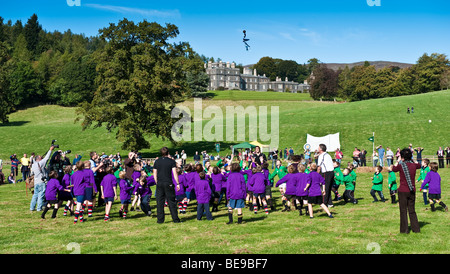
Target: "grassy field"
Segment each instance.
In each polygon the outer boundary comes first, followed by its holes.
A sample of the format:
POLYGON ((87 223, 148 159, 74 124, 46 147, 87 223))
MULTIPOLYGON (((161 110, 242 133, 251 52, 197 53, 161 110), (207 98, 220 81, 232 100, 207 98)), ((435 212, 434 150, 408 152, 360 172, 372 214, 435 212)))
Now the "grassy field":
MULTIPOLYGON (((78 245, 82 254, 115 253, 138 253, 163 254, 170 253, 269 254, 286 253, 301 254, 308 253, 317 254, 326 253, 367 254, 372 252, 371 246, 377 246, 382 254, 427 253, 448 253, 450 249, 448 228, 449 214, 441 210, 432 213, 423 203, 421 195, 417 195, 416 208, 422 232, 418 234, 399 235, 399 218, 398 205, 372 203, 370 173, 358 173, 356 196, 359 200, 359 205, 345 204, 340 200, 331 210, 336 218, 330 220, 322 210, 315 206, 315 218, 311 220, 305 216, 298 216, 298 212, 281 212, 280 199, 277 189, 273 189, 278 205, 277 210, 266 216, 261 212, 255 214, 244 210, 244 225, 224 225, 228 220, 223 203, 212 221, 196 221, 195 216, 195 204, 190 205, 187 214, 181 216, 183 223, 173 224, 169 214, 164 225, 158 225, 155 218, 144 217, 142 212, 132 212, 127 220, 118 219, 119 202, 114 203, 112 211, 112 222, 103 223, 103 208, 96 208, 92 220, 74 225, 71 217, 63 217, 60 209, 57 219, 50 219, 51 211, 46 220, 41 220, 38 212, 29 212, 30 193, 27 197, 24 185, 0 185, 0 253, 7 254, 28 253, 71 253, 71 243, 78 245)), ((337 132, 341 132, 341 144, 347 161, 355 146, 369 150, 373 144, 367 140, 375 130, 376 145, 395 147, 404 147, 411 143, 425 148, 424 154, 433 156, 439 146, 450 146, 447 106, 450 102, 450 90, 419 95, 348 103, 318 102, 312 101, 303 94, 281 94, 269 92, 247 92, 244 99, 236 96, 236 91, 212 92, 215 96, 203 101, 203 107, 214 105, 221 106, 280 106, 280 148, 292 146, 296 152, 304 145, 307 133, 318 136, 337 132), (407 114, 405 109, 414 105, 415 114, 407 114)), ((86 157, 90 151, 126 154, 115 139, 114 133, 108 133, 103 128, 81 131, 80 124, 74 123, 76 109, 53 106, 41 106, 11 113, 9 125, 0 125, 0 159, 7 160, 12 153, 45 153, 52 139, 57 139, 63 150, 69 149, 86 157)), ((190 158, 195 150, 214 150, 214 142, 186 142, 176 147, 169 145, 173 149, 186 149, 190 158)), ((443 201, 450 205, 450 169, 441 169, 443 201)), ((141 151, 148 157, 156 156, 160 147, 169 143, 151 137, 152 148, 141 151)), ((221 146, 224 154, 229 152, 228 143, 224 142, 221 146)), ((383 195, 388 196, 387 185, 385 181, 383 195)), ((192 108, 191 99, 182 104, 192 108)), ((7 176, 9 166, 4 164, 3 170, 7 176)), ((155 207, 155 202, 152 198, 150 206, 155 207)))

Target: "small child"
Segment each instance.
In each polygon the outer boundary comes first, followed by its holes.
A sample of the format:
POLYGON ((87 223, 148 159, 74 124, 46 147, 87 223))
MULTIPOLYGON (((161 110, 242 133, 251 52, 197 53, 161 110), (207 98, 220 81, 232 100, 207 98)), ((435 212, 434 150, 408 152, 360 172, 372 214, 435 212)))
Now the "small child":
POLYGON ((195 190, 197 197, 198 204, 197 209, 197 220, 201 220, 204 211, 206 215, 207 220, 213 220, 212 214, 211 213, 209 209, 209 203, 211 196, 211 189, 209 185, 209 181, 205 179, 206 175, 204 171, 202 171, 198 174, 200 179, 195 181, 195 190))
POLYGON ((334 176, 334 183, 331 190, 335 195, 335 197, 334 201, 338 201, 342 198, 340 194, 338 193, 338 189, 341 184, 343 184, 343 174, 341 170, 340 169, 340 163, 334 159, 333 158, 334 176))
POLYGON ((430 164, 430 170, 423 181, 422 185, 420 190, 425 186, 428 184, 429 188, 428 198, 430 203, 431 209, 431 211, 435 212, 435 203, 439 203, 444 209, 447 213, 448 212, 448 208, 441 200, 441 178, 439 174, 437 173, 438 169, 438 163, 434 162, 433 162, 431 163, 430 164))
MULTIPOLYGON (((429 164, 430 164, 429 158, 428 160, 427 158, 422 161, 422 166, 420 172, 419 178, 417 179, 417 183, 424 180, 427 174, 430 170, 429 164)), ((427 196, 428 188, 428 183, 421 188, 422 189, 424 204, 425 206, 428 205, 428 200, 427 196)))
POLYGON ((139 183, 140 185, 139 179, 141 175, 141 167, 139 164, 135 164, 133 167, 132 179, 132 183, 135 187, 135 191, 133 192, 134 196, 131 207, 131 211, 134 211, 135 205, 136 207, 136 211, 140 211, 139 209, 140 205, 140 201, 141 201, 140 197, 138 193, 136 193, 136 189, 139 187, 139 183))
POLYGON ((290 211, 291 209, 291 201, 295 204, 298 180, 297 173, 296 174, 294 165, 289 165, 287 169, 288 170, 288 174, 287 174, 282 178, 278 180, 275 186, 277 187, 283 184, 286 184, 284 196, 283 194, 282 198, 282 202, 284 206, 284 208, 281 212, 290 211))
MULTIPOLYGON (((252 176, 249 182, 248 181, 248 185, 252 187, 253 193, 253 205, 254 213, 257 214, 258 206, 258 198, 264 207, 264 209, 266 214, 269 214, 268 207, 266 200, 266 196, 265 193, 268 182, 265 175, 262 171, 262 170, 261 166, 256 166, 256 171, 252 176)), ((295 186, 294 189, 293 193, 295 196, 295 186)))
POLYGON ((128 209, 129 204, 131 204, 131 199, 132 191, 134 188, 134 186, 128 182, 125 178, 126 176, 126 172, 124 171, 120 171, 119 174, 120 181, 119 182, 120 192, 121 208, 119 212, 119 216, 125 219, 127 217, 128 209))
POLYGON ((85 180, 85 175, 83 171, 84 169, 84 164, 81 160, 76 163, 76 170, 78 170, 74 172, 70 178, 73 186, 73 194, 76 198, 76 207, 74 215, 74 223, 75 225, 78 221, 82 222, 84 221, 83 216, 82 205, 85 200, 85 190, 87 183, 85 180))
POLYGON ((150 188, 151 186, 156 185, 156 183, 153 176, 148 176, 144 171, 139 179, 139 184, 137 189, 136 187, 136 192, 140 197, 141 201, 140 202, 140 206, 145 215, 151 217, 152 213, 150 205, 150 201, 152 194, 152 192, 150 188))
POLYGON ((67 217, 67 211, 69 211, 71 217, 73 214, 73 197, 70 189, 72 188, 70 180, 70 175, 72 172, 72 167, 73 166, 69 165, 65 167, 64 172, 65 173, 62 179, 61 184, 62 185, 64 189, 68 189, 70 191, 66 192, 66 191, 60 193, 60 194, 59 198, 63 201, 67 201, 67 202, 64 208, 64 212, 63 215, 67 217))
POLYGON ((231 167, 231 171, 227 178, 226 189, 226 195, 229 200, 227 205, 228 207, 228 213, 229 221, 227 224, 233 224, 233 209, 237 209, 238 217, 238 224, 241 224, 243 220, 243 214, 242 209, 245 207, 244 200, 246 197, 246 187, 245 180, 244 176, 240 172, 240 165, 237 163, 232 163, 231 167))
POLYGON ((344 197, 343 196, 345 204, 346 203, 349 201, 353 203, 353 204, 357 204, 358 202, 354 197, 355 185, 353 181, 353 177, 350 174, 350 170, 349 168, 345 168, 342 173, 343 173, 343 179, 342 181, 345 186, 344 197))
POLYGON ((395 204, 396 200, 396 195, 398 187, 397 188, 396 177, 395 172, 394 172, 391 170, 389 170, 388 175, 388 184, 390 192, 391 199, 391 203, 394 204, 395 204))
MULTIPOLYGON (((178 203, 179 213, 181 214, 185 214, 186 212, 188 200, 187 197, 185 190, 188 187, 186 179, 187 177, 187 173, 183 173, 183 170, 179 167, 176 168, 177 171, 179 183, 179 190, 175 190, 176 199, 178 203)), ((174 184, 175 185, 177 184, 176 183, 175 179, 172 174, 172 180, 174 184)))
POLYGON ((210 176, 212 180, 212 181, 214 200, 212 208, 212 212, 217 212, 218 210, 218 206, 220 195, 222 189, 222 185, 226 182, 226 177, 221 173, 220 169, 216 166, 212 167, 212 173, 210 176))
POLYGON ((11 173, 9 177, 8 175, 8 183, 9 183, 12 184, 10 183, 15 184, 16 182, 14 177, 14 173, 11 173))
POLYGON ((305 192, 306 185, 308 184, 308 180, 310 177, 305 172, 306 168, 304 164, 299 164, 298 167, 298 173, 294 173, 297 178, 296 195, 296 200, 298 203, 299 216, 303 215, 302 211, 303 205, 305 208, 305 214, 309 214, 308 209, 308 194, 306 190, 305 192))
POLYGON ((104 221, 109 221, 110 217, 109 216, 113 201, 118 198, 117 197, 117 193, 116 188, 117 182, 116 178, 113 173, 113 169, 110 165, 105 170, 107 174, 102 180, 100 186, 101 188, 102 198, 106 204, 105 205, 105 214, 104 221))
POLYGON ((66 191, 70 192, 70 190, 65 190, 58 180, 58 175, 57 171, 53 170, 49 173, 49 175, 50 179, 47 184, 45 192, 45 197, 47 201, 47 205, 43 211, 42 215, 41 213, 41 218, 45 220, 45 215, 52 205, 54 205, 54 209, 52 214, 52 218, 56 218, 56 215, 59 207, 62 201, 57 198, 59 192, 62 191, 66 191))
POLYGON ((328 208, 323 201, 323 196, 325 193, 325 180, 317 171, 317 164, 312 163, 310 167, 310 171, 309 175, 310 179, 304 190, 309 190, 308 197, 308 208, 310 216, 310 219, 314 218, 313 215, 312 204, 319 204, 322 208, 327 214, 329 218, 334 218, 328 208))
POLYGON ((378 200, 375 195, 377 192, 381 200, 381 202, 385 202, 385 200, 384 196, 382 192, 383 181, 383 177, 381 173, 382 169, 382 167, 380 166, 376 166, 374 176, 372 177, 372 181, 373 185, 371 190, 370 193, 374 200, 373 202, 378 202, 378 200))

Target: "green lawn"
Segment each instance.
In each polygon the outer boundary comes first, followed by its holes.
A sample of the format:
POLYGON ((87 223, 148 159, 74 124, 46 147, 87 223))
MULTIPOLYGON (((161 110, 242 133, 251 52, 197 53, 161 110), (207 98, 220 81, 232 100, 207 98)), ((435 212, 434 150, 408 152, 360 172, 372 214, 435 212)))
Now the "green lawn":
MULTIPOLYGON (((126 221, 117 216, 120 202, 116 201, 113 205, 111 221, 106 224, 103 220, 104 208, 95 208, 93 218, 84 223, 73 224, 73 217, 63 217, 61 209, 56 219, 51 219, 51 210, 47 215, 47 219, 41 220, 39 212, 28 212, 30 196, 26 196, 23 184, 0 186, 0 248, 2 254, 68 254, 74 250, 66 248, 72 243, 78 244, 82 254, 106 253, 111 254, 137 253, 164 254, 279 254, 317 254, 328 253, 351 254, 368 254, 373 251, 370 246, 378 246, 381 254, 448 254, 450 238, 448 231, 449 213, 438 208, 436 212, 431 212, 428 206, 424 206, 421 195, 417 194, 416 209, 421 227, 421 233, 399 234, 399 212, 397 204, 393 205, 389 202, 372 203, 372 198, 369 193, 371 187, 370 174, 358 173, 356 192, 355 196, 359 201, 358 205, 346 204, 342 201, 336 202, 331 211, 336 218, 330 219, 318 206, 314 206, 314 220, 306 216, 298 216, 298 211, 282 212, 277 187, 273 189, 278 208, 267 216, 260 210, 257 215, 244 209, 244 224, 225 225, 228 220, 226 209, 222 203, 218 212, 213 213, 214 221, 196 221, 195 203, 188 207, 188 214, 180 215, 183 223, 177 224, 172 223, 167 207, 165 224, 156 224, 156 217, 145 217, 142 212, 130 212, 126 221)), ((442 188, 444 202, 450 205, 450 169, 439 170, 443 179, 442 188)), ((385 181, 383 193, 388 196, 387 185, 385 181)), ((154 197, 150 204, 156 213, 154 197)))
MULTIPOLYGON (((315 205, 315 218, 311 220, 304 216, 299 217, 297 212, 281 212, 280 199, 277 189, 273 189, 278 205, 277 210, 266 217, 261 211, 257 215, 244 210, 245 225, 224 225, 228 220, 223 204, 213 222, 195 220, 195 203, 189 207, 188 214, 182 216, 183 224, 172 224, 169 214, 164 225, 157 225, 155 218, 144 217, 141 212, 131 212, 129 220, 120 220, 117 213, 120 203, 116 201, 113 206, 112 222, 103 223, 103 208, 96 209, 93 219, 85 223, 74 225, 71 217, 63 217, 60 209, 57 219, 50 219, 51 211, 46 220, 41 220, 38 213, 29 211, 30 194, 26 197, 24 185, 0 185, 0 253, 71 253, 67 248, 70 243, 78 243, 82 254, 109 253, 239 253, 265 254, 270 253, 328 253, 367 254, 371 252, 370 246, 379 245, 381 253, 448 253, 450 238, 448 232, 449 214, 440 210, 431 213, 423 204, 421 194, 417 195, 416 207, 422 231, 418 234, 399 235, 399 218, 398 205, 373 203, 369 193, 371 186, 370 173, 358 173, 356 196, 359 200, 359 205, 338 203, 332 210, 336 218, 330 219, 315 205)), ((288 94, 269 92, 246 92, 243 99, 236 97, 236 91, 216 92, 217 96, 203 102, 203 106, 216 105, 223 109, 228 105, 280 106, 280 148, 292 146, 298 152, 305 142, 307 133, 318 136, 337 132, 341 132, 341 143, 347 162, 355 146, 368 149, 373 145, 367 140, 375 130, 376 146, 404 147, 411 143, 415 146, 425 147, 424 155, 433 155, 439 146, 449 146, 448 114, 446 106, 450 105, 450 90, 418 95, 350 103, 317 102, 311 101, 303 94, 288 94), (414 105, 415 114, 407 114, 405 109, 414 105)), ((124 156, 128 151, 121 150, 113 132, 108 134, 104 128, 81 131, 80 123, 74 123, 76 109, 53 106, 41 106, 19 111, 10 115, 10 124, 0 125, 0 159, 7 160, 12 153, 45 153, 52 139, 57 139, 62 150, 71 149, 75 153, 82 153, 85 160, 90 151, 110 153, 121 152, 124 156)), ((151 137, 152 148, 141 151, 148 157, 156 156, 161 145, 168 145, 173 149, 186 149, 190 158, 195 150, 214 151, 214 142, 188 142, 175 147, 159 139, 151 137)), ((441 169, 443 201, 450 205, 450 169, 441 169)), ((228 153, 230 143, 222 142, 222 154, 228 153)), ((4 163, 3 170, 6 176, 10 167, 4 163)), ((192 109, 192 100, 182 103, 192 109)), ((388 195, 386 182, 383 194, 388 195)), ((150 206, 156 207, 153 198, 150 206)))

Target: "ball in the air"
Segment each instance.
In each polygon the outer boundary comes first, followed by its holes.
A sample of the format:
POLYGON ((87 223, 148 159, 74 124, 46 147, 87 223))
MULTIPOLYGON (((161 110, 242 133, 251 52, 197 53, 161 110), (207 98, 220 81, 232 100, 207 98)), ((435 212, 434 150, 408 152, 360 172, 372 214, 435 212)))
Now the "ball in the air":
POLYGON ((429 123, 433 122, 431 121, 433 120, 429 120, 429 123))

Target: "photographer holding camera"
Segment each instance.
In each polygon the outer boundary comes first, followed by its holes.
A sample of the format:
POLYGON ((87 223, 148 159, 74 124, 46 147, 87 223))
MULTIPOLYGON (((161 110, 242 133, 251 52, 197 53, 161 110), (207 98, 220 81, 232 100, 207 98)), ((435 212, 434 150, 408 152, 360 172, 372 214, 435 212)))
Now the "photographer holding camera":
POLYGON ((36 156, 35 160, 32 166, 31 170, 34 175, 34 193, 30 205, 30 211, 32 211, 36 208, 36 211, 41 211, 45 201, 45 197, 46 183, 48 175, 48 171, 46 167, 47 161, 49 160, 51 153, 55 147, 54 147, 53 142, 51 146, 47 153, 43 159, 41 155, 36 156), (36 207, 37 203, 37 209, 36 207))

